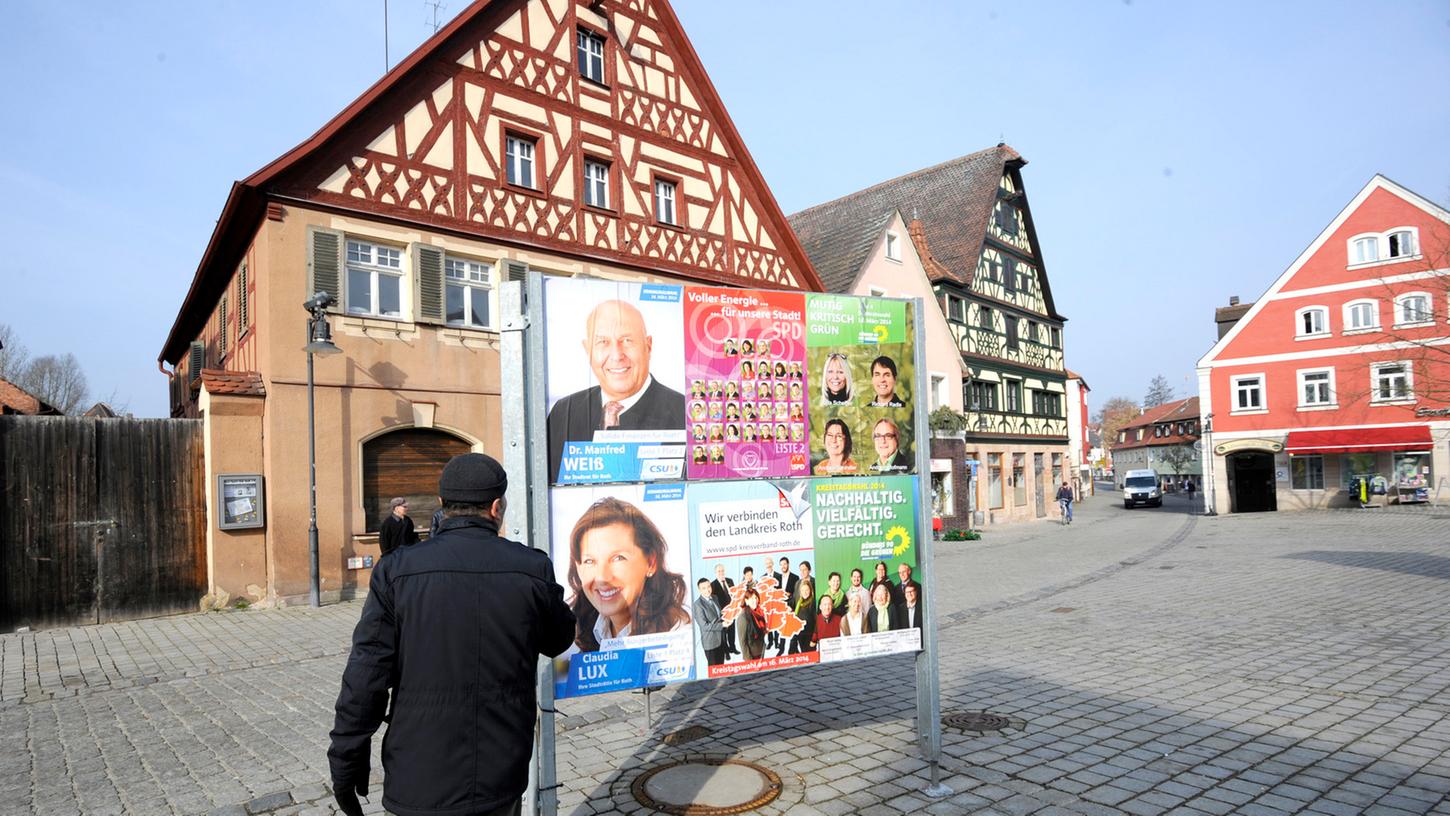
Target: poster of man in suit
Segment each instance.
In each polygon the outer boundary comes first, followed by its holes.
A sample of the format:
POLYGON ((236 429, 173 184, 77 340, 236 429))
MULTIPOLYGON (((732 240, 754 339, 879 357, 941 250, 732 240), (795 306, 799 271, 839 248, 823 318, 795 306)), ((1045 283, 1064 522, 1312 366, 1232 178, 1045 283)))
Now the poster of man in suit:
POLYGON ((551 482, 569 484, 676 479, 683 474, 685 431, 683 324, 680 286, 552 278, 545 280, 545 318, 548 328, 547 423, 551 482))

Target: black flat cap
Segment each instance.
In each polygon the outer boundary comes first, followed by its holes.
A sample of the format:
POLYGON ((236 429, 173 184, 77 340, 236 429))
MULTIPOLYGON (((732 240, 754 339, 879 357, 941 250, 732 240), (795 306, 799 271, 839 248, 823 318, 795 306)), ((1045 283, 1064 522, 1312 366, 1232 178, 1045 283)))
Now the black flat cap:
POLYGON ((467 453, 452 458, 443 469, 439 484, 439 495, 443 500, 482 504, 491 502, 505 493, 508 483, 507 474, 499 462, 486 454, 476 453, 467 453))

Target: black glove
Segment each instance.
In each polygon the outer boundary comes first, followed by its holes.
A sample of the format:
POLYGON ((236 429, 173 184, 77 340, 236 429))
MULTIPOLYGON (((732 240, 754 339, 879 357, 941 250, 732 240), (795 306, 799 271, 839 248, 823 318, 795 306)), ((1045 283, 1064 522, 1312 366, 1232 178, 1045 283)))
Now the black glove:
POLYGON ((340 783, 334 782, 334 798, 341 812, 347 816, 363 816, 363 809, 358 797, 367 797, 368 785, 365 777, 355 783, 340 783))

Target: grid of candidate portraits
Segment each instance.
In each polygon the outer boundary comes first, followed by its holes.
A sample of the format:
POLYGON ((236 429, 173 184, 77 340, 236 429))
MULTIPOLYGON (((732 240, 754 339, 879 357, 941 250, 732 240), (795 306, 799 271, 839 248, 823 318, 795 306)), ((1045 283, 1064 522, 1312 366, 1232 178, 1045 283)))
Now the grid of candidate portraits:
POLYGON ((921 495, 914 469, 912 309, 903 301, 785 292, 546 278, 544 299, 551 529, 555 570, 578 621, 575 643, 554 662, 557 698, 920 649, 923 599, 918 581, 916 508, 921 495))

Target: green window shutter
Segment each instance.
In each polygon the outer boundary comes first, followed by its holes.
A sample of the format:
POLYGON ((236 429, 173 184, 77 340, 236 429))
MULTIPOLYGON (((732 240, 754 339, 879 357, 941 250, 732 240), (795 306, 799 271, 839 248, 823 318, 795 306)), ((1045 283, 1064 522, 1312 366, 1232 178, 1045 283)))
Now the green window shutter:
POLYGON ((224 356, 227 350, 228 332, 227 314, 228 312, 228 296, 224 293, 221 298, 218 313, 218 344, 219 356, 224 356))
POLYGON ((244 263, 239 270, 237 278, 237 323, 239 336, 247 330, 249 317, 248 286, 248 267, 244 263))
POLYGON ((187 379, 188 383, 194 384, 199 382, 201 372, 205 365, 206 352, 204 343, 200 341, 193 341, 190 345, 189 349, 187 379))
POLYGON ((509 260, 504 262, 508 281, 517 281, 522 282, 526 281, 529 268, 527 264, 521 262, 509 260))
POLYGON ((306 295, 309 299, 315 293, 324 291, 334 296, 334 304, 328 311, 341 312, 343 299, 342 287, 343 254, 344 238, 342 232, 315 227, 310 227, 308 231, 308 282, 309 288, 306 295))
POLYGON ((445 323, 444 270, 444 254, 441 249, 427 244, 413 243, 410 252, 413 262, 415 302, 417 306, 417 314, 416 318, 417 322, 440 324, 445 323))

